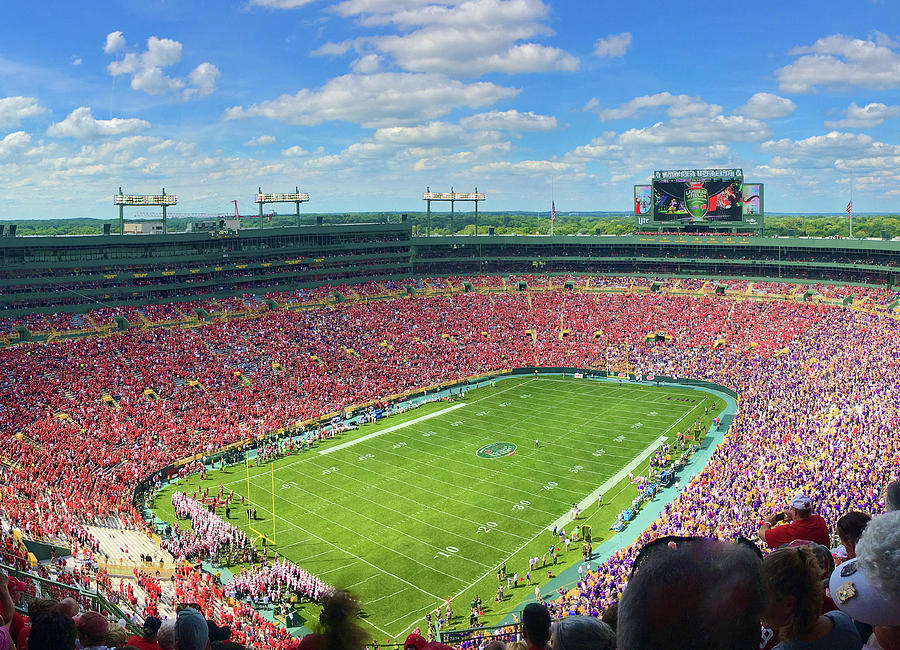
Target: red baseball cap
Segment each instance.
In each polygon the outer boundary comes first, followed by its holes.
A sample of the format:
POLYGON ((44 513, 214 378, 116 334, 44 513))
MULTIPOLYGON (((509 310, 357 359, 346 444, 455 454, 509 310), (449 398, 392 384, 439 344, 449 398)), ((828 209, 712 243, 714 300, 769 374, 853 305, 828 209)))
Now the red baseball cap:
POLYGON ((89 611, 81 615, 74 618, 76 629, 82 632, 91 640, 104 639, 109 629, 109 623, 106 617, 97 612, 89 611))
POLYGON ((422 650, 428 643, 426 639, 419 634, 415 633, 411 633, 406 639, 404 643, 404 649, 407 650, 412 647, 416 650, 422 650))

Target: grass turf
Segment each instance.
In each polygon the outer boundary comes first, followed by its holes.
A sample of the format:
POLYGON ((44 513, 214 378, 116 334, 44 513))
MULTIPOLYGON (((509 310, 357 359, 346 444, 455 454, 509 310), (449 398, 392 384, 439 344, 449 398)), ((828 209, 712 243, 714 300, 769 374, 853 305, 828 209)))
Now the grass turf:
MULTIPOLYGON (((483 622, 494 623, 547 580, 547 568, 554 572, 581 560, 579 543, 567 553, 561 548, 560 563, 532 572, 532 586, 506 590, 503 601, 496 604, 497 569, 505 561, 508 574, 525 574, 529 557, 543 557, 554 540, 546 529, 564 516, 568 532, 572 525, 566 516, 573 503, 581 501, 603 484, 618 477, 599 508, 595 502, 582 512, 577 524, 591 524, 595 546, 613 534, 608 528, 636 494, 622 468, 688 428, 709 408, 704 427, 725 407, 721 399, 695 390, 547 377, 504 380, 495 386, 474 391, 455 403, 438 402, 383 420, 274 463, 274 509, 270 466, 249 468, 237 467, 212 473, 202 484, 196 475, 176 487, 189 492, 201 485, 216 494, 221 483, 257 507, 260 519, 252 527, 272 537, 273 515, 278 553, 333 585, 350 589, 362 599, 364 622, 376 640, 399 638, 449 596, 453 603, 455 628, 468 626, 468 603, 477 593, 485 603, 483 622), (476 456, 477 449, 494 442, 514 443, 515 454, 494 459, 476 456)), ((152 505, 162 519, 174 521, 168 487, 152 505)), ((232 523, 247 528, 239 506, 233 509, 232 523)), ((646 457, 633 472, 646 474, 646 457)), ((305 619, 315 621, 315 610, 308 606, 305 619)))

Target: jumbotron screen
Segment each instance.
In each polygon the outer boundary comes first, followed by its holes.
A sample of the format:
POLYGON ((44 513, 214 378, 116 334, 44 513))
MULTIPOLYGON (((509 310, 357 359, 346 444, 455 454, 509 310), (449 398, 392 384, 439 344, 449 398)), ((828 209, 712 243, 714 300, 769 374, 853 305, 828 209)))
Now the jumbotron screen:
POLYGON ((653 192, 654 214, 656 221, 711 222, 741 222, 743 218, 743 202, 742 181, 737 179, 723 180, 679 180, 653 181, 653 192))

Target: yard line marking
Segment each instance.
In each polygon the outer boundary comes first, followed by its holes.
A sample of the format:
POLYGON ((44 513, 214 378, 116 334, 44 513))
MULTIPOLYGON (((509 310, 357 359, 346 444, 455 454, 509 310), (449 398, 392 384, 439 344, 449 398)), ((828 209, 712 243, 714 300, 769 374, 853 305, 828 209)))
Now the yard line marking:
MULTIPOLYGON (((659 440, 664 441, 667 434, 688 415, 701 406, 708 397, 704 397, 695 407, 686 413, 674 423, 648 448, 651 454, 659 440)), ((538 531, 531 539, 527 541, 521 546, 510 554, 503 562, 504 563, 509 561, 523 549, 534 541, 538 536, 546 534, 547 530, 552 530, 552 524, 546 528, 538 531)), ((491 574, 486 573, 451 598, 451 601, 454 601, 464 593, 470 590, 482 580, 491 574)), ((582 502, 582 504, 588 504, 596 499, 597 496, 605 486, 614 479, 610 479, 582 502)), ((618 480, 611 484, 613 486, 632 470, 624 469, 618 473, 621 474, 618 480)), ((416 618, 416 620, 396 636, 401 636, 416 623, 420 619, 416 618)), ((566 523, 570 523, 568 515, 565 515, 556 522, 558 526, 560 521, 566 523)), ((635 467, 641 462, 639 460, 635 467)), ((647 450, 644 451, 649 456, 647 450)), ((581 506, 586 508, 586 505, 581 506)), ((391 622, 392 623, 399 619, 391 622)))
POLYGON ((324 455, 355 445, 362 442, 418 423, 447 413, 468 405, 465 403, 459 403, 444 409, 389 427, 331 447, 318 451, 317 454, 324 455))
POLYGON ((325 455, 344 448, 349 447, 369 439, 427 420, 463 407, 475 403, 521 386, 534 380, 531 379, 521 384, 513 386, 494 392, 489 395, 469 402, 459 403, 447 408, 420 417, 355 439, 317 452, 320 455, 325 455))
POLYGON ((374 574, 356 583, 347 586, 346 590, 351 590, 355 588, 376 577, 379 577, 378 574, 374 574))
MULTIPOLYGON (((617 473, 583 499, 579 504, 579 509, 583 510, 596 501, 597 497, 613 487, 648 457, 652 454, 655 449, 666 441, 667 434, 685 418, 705 402, 706 396, 695 407, 683 415, 665 431, 638 456, 624 467, 617 473)), ((568 514, 561 517, 545 529, 551 531, 555 527, 565 526, 573 521, 568 514)))
POLYGON ((343 553, 347 556, 359 561, 386 575, 387 575, 423 593, 436 599, 440 602, 444 602, 442 598, 412 583, 389 571, 383 569, 356 554, 352 553, 322 537, 298 525, 293 521, 281 516, 258 504, 258 509, 268 513, 289 525, 313 537, 343 553))
MULTIPOLYGON (((407 590, 405 587, 389 595, 378 598, 373 600, 367 601, 366 605, 370 605, 386 598, 390 598, 407 590)), ((386 624, 390 626, 390 623, 386 624)))

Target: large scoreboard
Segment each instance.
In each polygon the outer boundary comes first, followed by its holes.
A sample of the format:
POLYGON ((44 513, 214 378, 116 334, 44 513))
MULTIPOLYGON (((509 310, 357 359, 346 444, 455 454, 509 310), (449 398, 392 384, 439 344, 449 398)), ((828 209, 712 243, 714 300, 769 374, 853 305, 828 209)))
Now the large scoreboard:
POLYGON ((709 229, 763 229, 763 185, 759 183, 745 183, 742 169, 656 170, 650 185, 634 185, 634 213, 638 227, 681 229, 697 226, 709 229))

